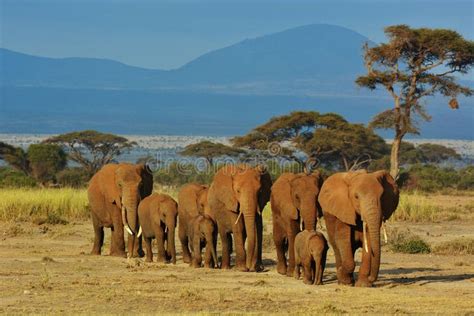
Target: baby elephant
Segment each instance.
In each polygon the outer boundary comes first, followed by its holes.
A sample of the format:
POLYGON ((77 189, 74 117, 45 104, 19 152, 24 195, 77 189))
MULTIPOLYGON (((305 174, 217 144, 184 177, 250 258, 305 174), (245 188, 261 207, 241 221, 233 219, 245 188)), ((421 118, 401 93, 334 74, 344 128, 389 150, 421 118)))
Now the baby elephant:
POLYGON ((217 267, 216 243, 217 237, 217 232, 215 222, 209 217, 205 215, 199 215, 192 219, 190 224, 192 253, 192 260, 191 265, 196 268, 202 267, 201 266, 202 259, 201 252, 204 246, 206 248, 204 264, 204 267, 209 268, 217 267))
POLYGON ((322 285, 323 274, 325 267, 328 244, 323 234, 319 232, 304 230, 296 235, 295 242, 295 268, 294 275, 296 279, 299 279, 300 273, 300 266, 303 265, 304 277, 304 283, 309 284, 322 285))
POLYGON ((177 217, 177 203, 173 198, 166 194, 154 193, 141 201, 138 208, 138 213, 139 221, 141 226, 146 248, 146 262, 152 262, 153 257, 152 246, 152 239, 157 238, 158 256, 158 262, 164 262, 169 259, 174 264, 176 263, 175 232, 177 217), (166 247, 165 246, 165 241, 167 242, 166 247))

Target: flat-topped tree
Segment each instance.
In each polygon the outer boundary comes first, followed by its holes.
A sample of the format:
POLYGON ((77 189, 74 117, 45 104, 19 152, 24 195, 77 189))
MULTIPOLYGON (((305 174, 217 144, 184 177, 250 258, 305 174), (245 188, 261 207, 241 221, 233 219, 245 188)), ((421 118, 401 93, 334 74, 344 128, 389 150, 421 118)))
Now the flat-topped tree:
POLYGON ((237 157, 245 153, 245 151, 240 149, 228 146, 221 143, 216 143, 209 141, 205 140, 198 143, 191 144, 186 146, 179 154, 183 156, 197 157, 201 157, 206 159, 210 166, 212 166, 215 158, 224 157, 237 157))
POLYGON ((94 174, 103 166, 108 163, 112 162, 114 158, 118 156, 125 150, 129 149, 135 145, 135 142, 130 142, 127 138, 107 133, 102 133, 92 130, 87 130, 83 131, 73 132, 52 137, 43 142, 57 144, 63 146, 68 154, 68 158, 82 166, 91 177, 94 174))
POLYGON ((10 166, 14 169, 22 172, 26 175, 30 175, 30 171, 31 171, 27 154, 22 148, 13 146, 4 142, 0 142, 0 159, 6 162, 10 166))
POLYGON ((266 123, 255 128, 247 135, 236 137, 231 140, 234 146, 247 148, 253 151, 257 151, 268 156, 278 157, 298 162, 302 168, 308 162, 316 160, 329 167, 347 169, 356 169, 373 159, 377 159, 387 152, 387 147, 383 139, 378 136, 371 130, 360 124, 351 124, 338 114, 332 113, 321 114, 314 111, 308 112, 293 112, 289 114, 272 118, 266 123))
POLYGON ((392 177, 397 178, 399 171, 399 161, 400 145, 403 138, 407 133, 418 133, 417 120, 430 120, 424 105, 421 101, 427 97, 439 94, 449 98, 449 106, 456 110, 459 106, 457 96, 462 95, 470 96, 474 92, 470 88, 460 85, 452 74, 458 73, 463 74, 468 73, 474 63, 474 42, 465 39, 455 31, 445 29, 411 28, 405 25, 396 25, 385 28, 385 32, 389 39, 389 43, 383 43, 374 47, 364 46, 367 74, 356 79, 357 85, 373 90, 379 87, 385 88, 393 99, 394 103, 392 108, 378 114, 373 118, 371 125, 376 128, 393 129, 395 133, 391 149, 390 170, 392 177))

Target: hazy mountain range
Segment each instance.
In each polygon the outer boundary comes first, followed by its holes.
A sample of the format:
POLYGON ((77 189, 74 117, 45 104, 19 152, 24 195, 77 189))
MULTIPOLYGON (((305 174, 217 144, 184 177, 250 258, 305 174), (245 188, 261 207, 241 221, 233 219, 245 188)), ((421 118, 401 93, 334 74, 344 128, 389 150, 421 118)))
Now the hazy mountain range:
MULTIPOLYGON (((365 72, 362 57, 362 45, 370 40, 357 32, 341 27, 329 25, 308 25, 253 39, 246 39, 234 45, 209 52, 174 70, 144 69, 105 59, 79 58, 48 58, 28 55, 0 48, 0 132, 29 133, 57 133, 76 129, 93 128, 117 133, 227 135, 240 134, 276 115, 283 114, 293 110, 310 110, 339 112, 354 122, 367 122, 374 114, 390 105, 391 101, 383 91, 376 93, 356 88, 354 79, 365 72)), ((444 101, 436 98, 429 101, 433 122, 423 127, 423 137, 472 139, 473 99, 461 99, 461 110, 450 111, 444 101)))

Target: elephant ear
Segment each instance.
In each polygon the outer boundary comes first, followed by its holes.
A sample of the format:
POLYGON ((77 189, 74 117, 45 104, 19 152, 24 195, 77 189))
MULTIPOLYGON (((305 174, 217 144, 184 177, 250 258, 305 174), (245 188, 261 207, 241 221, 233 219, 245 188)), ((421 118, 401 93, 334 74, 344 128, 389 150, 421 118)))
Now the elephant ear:
POLYGON ((234 212, 238 212, 238 202, 235 196, 233 185, 233 177, 238 171, 237 167, 233 165, 229 165, 223 167, 217 172, 209 189, 208 198, 209 204, 214 204, 217 202, 223 204, 226 210, 230 210, 234 212))
POLYGON ((260 209, 263 213, 263 210, 267 203, 270 199, 272 183, 271 177, 266 168, 259 167, 260 173, 260 177, 261 187, 258 196, 258 201, 260 209))
POLYGON ((153 177, 152 172, 147 165, 143 164, 139 164, 138 166, 137 164, 137 171, 141 177, 142 179, 142 185, 140 193, 141 194, 141 198, 148 196, 152 193, 153 189, 153 177))
POLYGON ((381 198, 381 204, 382 208, 383 220, 389 219, 392 214, 396 209, 398 205, 399 201, 399 190, 397 185, 395 181, 392 176, 388 172, 384 170, 378 171, 373 173, 378 179, 381 184, 382 184, 384 191, 381 198))
MULTIPOLYGON (((292 173, 285 173, 280 176, 271 189, 273 197, 272 199, 272 203, 277 203, 276 208, 280 210, 280 212, 285 213, 290 219, 294 220, 298 219, 298 212, 293 200, 291 190, 291 183, 296 177, 296 175, 292 173)), ((272 204, 272 208, 274 207, 272 204)))
POLYGON ((119 188, 116 182, 116 172, 120 165, 118 164, 106 164, 99 172, 99 183, 101 191, 104 195, 106 202, 116 204, 119 209, 122 207, 121 202, 121 197, 119 188))
POLYGON ((336 217, 343 222, 350 225, 356 225, 356 211, 351 201, 349 194, 349 182, 351 177, 351 173, 336 173, 328 178, 323 184, 319 196, 318 200, 322 208, 324 214, 328 213, 336 217))

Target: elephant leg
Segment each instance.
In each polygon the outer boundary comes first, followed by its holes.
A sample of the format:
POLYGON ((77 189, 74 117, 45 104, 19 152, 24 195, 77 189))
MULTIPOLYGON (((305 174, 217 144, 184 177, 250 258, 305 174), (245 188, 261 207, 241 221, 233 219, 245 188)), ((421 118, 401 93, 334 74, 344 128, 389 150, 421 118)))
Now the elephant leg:
POLYGON ((113 224, 112 231, 111 242, 110 255, 113 256, 123 257, 127 257, 125 250, 124 234, 124 230, 121 218, 118 214, 119 214, 118 211, 116 215, 112 217, 113 224))
POLYGON ((213 246, 209 243, 206 243, 205 249, 204 262, 204 267, 207 268, 214 268, 214 264, 212 260, 212 252, 211 247, 213 246))
MULTIPOLYGON (((362 287, 371 287, 373 283, 368 280, 368 278, 370 273, 371 257, 370 253, 365 251, 363 244, 362 247, 362 260, 359 268, 358 279, 355 285, 355 286, 362 287)), ((368 245, 367 246, 369 250, 371 249, 370 242, 369 232, 367 232, 367 241, 368 245)), ((359 239, 363 239, 362 235, 359 239)), ((358 231, 358 235, 360 235, 358 231)))
POLYGON ((295 279, 299 279, 300 277, 301 260, 302 259, 298 256, 296 256, 295 261, 295 266, 294 275, 295 279))
POLYGON ((280 222, 274 217, 273 220, 273 237, 276 249, 277 255, 277 271, 279 274, 286 275, 287 271, 287 265, 285 253, 286 243, 285 244, 286 238, 286 233, 280 222))
POLYGON ((219 234, 221 238, 222 248, 222 257, 221 268, 224 269, 230 269, 230 249, 232 241, 230 238, 229 234, 224 230, 219 230, 219 234))
POLYGON ((323 284, 322 280, 323 274, 323 270, 324 270, 322 261, 323 259, 322 257, 318 257, 316 258, 315 259, 314 276, 314 280, 313 284, 316 285, 321 285, 323 284))
POLYGON ((264 270, 263 262, 262 258, 263 246, 263 216, 261 215, 257 215, 256 217, 257 237, 257 245, 256 249, 257 253, 256 254, 256 272, 259 272, 264 270))
POLYGON ((157 246, 158 250, 157 255, 157 262, 166 262, 165 240, 164 231, 161 225, 156 225, 154 229, 156 241, 157 241, 157 246))
POLYGON ((202 253, 201 241, 198 235, 193 238, 193 254, 191 266, 195 268, 200 268, 201 266, 202 260, 202 256, 201 251, 202 253))
POLYGON ((303 282, 306 284, 311 284, 313 283, 312 278, 312 263, 310 258, 305 258, 302 263, 303 265, 303 282))
POLYGON ((104 230, 96 214, 92 212, 91 216, 92 218, 93 225, 95 237, 94 235, 94 242, 91 254, 96 255, 100 255, 101 253, 101 249, 103 245, 104 237, 104 230))
POLYGON ((352 244, 351 243, 351 227, 347 224, 340 222, 336 223, 337 236, 335 240, 338 249, 340 254, 340 265, 337 270, 337 275, 339 284, 347 285, 351 285, 354 283, 353 274, 355 267, 352 244))
POLYGON ((142 246, 142 236, 141 236, 137 238, 133 238, 132 236, 128 235, 128 241, 127 239, 128 249, 132 248, 131 247, 132 240, 133 242, 134 240, 134 244, 132 257, 135 258, 141 258, 144 256, 144 252, 142 246))
POLYGON ((237 270, 244 272, 245 272, 249 271, 246 265, 246 257, 245 246, 244 233, 244 229, 242 221, 240 221, 237 223, 238 224, 233 226, 233 233, 235 249, 236 254, 235 257, 235 261, 237 270))
POLYGON ((294 271, 295 261, 294 244, 295 238, 297 234, 299 231, 299 226, 297 222, 298 221, 290 221, 290 226, 287 232, 288 244, 288 257, 289 257, 288 261, 287 276, 292 276, 292 271, 294 271))
POLYGON ((191 253, 189 249, 188 242, 189 244, 189 239, 186 233, 186 229, 185 225, 187 225, 183 220, 182 224, 181 222, 179 223, 178 232, 179 237, 182 247, 182 252, 183 260, 186 264, 191 262, 191 253))
POLYGON ((152 262, 153 260, 152 242, 152 238, 148 238, 146 237, 144 238, 145 242, 146 253, 146 257, 145 261, 148 262, 152 262))

